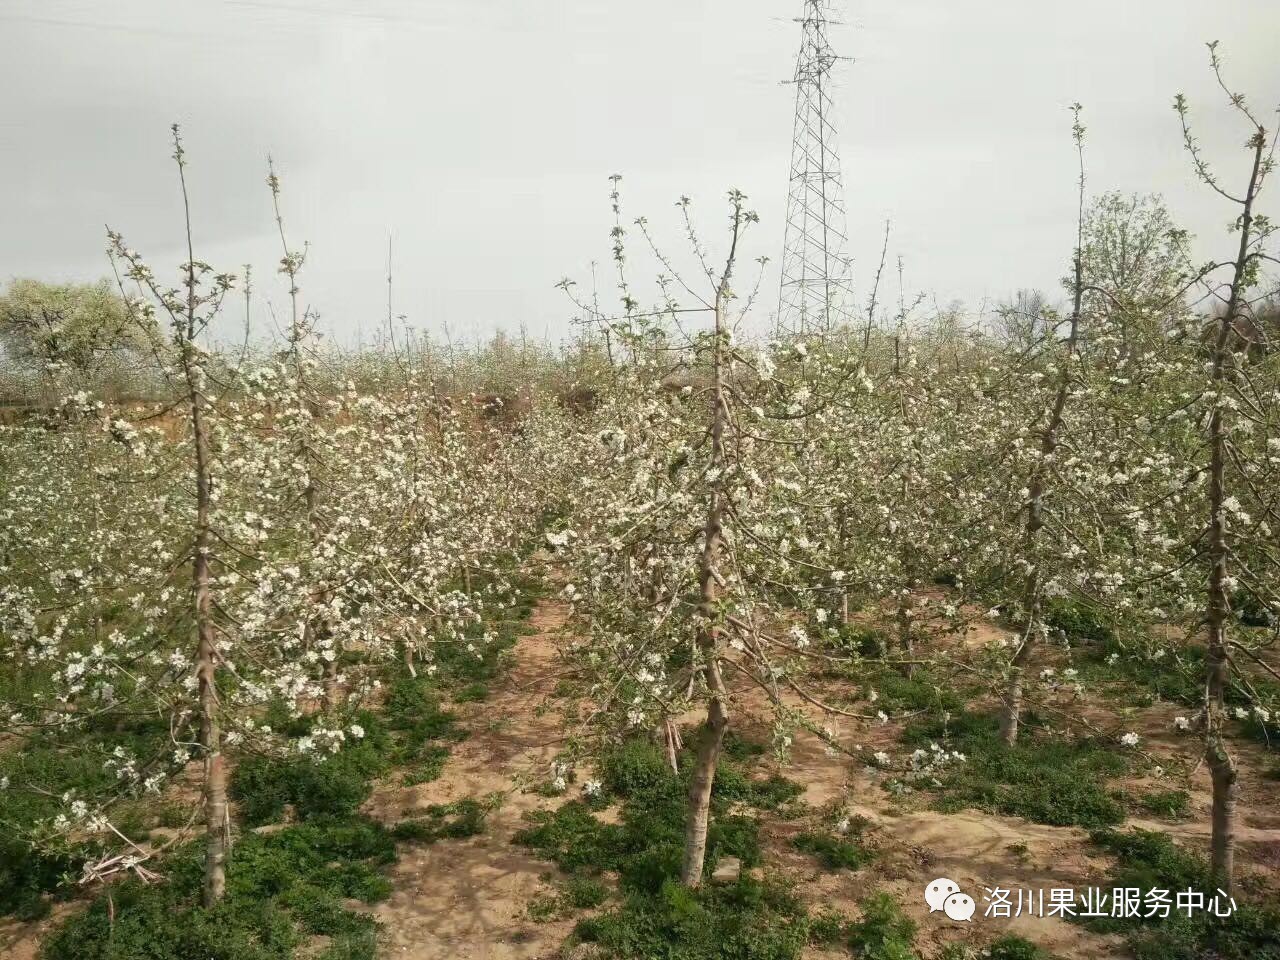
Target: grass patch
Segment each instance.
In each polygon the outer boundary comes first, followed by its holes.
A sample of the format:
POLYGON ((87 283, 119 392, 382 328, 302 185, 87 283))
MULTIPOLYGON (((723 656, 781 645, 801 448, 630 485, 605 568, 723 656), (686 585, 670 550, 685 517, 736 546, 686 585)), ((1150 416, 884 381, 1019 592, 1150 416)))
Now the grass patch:
POLYGON ((58 894, 66 882, 78 873, 86 858, 87 851, 71 851, 64 853, 52 853, 34 849, 23 840, 10 838, 0 839, 0 915, 12 915, 23 921, 36 920, 50 911, 50 902, 46 894, 58 894))
MULTIPOLYGON (((431 680, 403 675, 391 679, 381 715, 362 710, 352 718, 365 732, 359 741, 349 738, 337 754, 283 758, 252 755, 241 760, 232 772, 229 791, 245 823, 252 826, 280 821, 290 805, 299 820, 315 816, 344 816, 353 814, 371 793, 371 781, 397 766, 407 766, 406 785, 437 779, 450 752, 447 744, 465 737, 453 714, 441 708, 431 680)), ((303 736, 321 718, 314 716, 281 720, 278 724, 295 736, 303 736)))
POLYGON ((716 863, 724 856, 738 857, 746 870, 762 862, 756 818, 728 812, 733 806, 772 810, 793 800, 801 789, 781 776, 754 781, 742 765, 764 749, 732 737, 721 761, 714 788, 703 886, 694 892, 677 882, 683 857, 688 777, 696 744, 689 745, 679 776, 670 769, 660 748, 644 739, 632 739, 606 752, 597 765, 606 791, 621 800, 620 823, 601 822, 586 802, 573 799, 556 810, 528 813, 529 826, 516 835, 516 842, 534 849, 574 876, 594 898, 599 871, 616 871, 623 902, 614 909, 580 922, 574 935, 577 941, 594 943, 613 956, 678 960, 791 960, 799 957, 809 935, 809 921, 804 907, 779 885, 753 879, 745 871, 735 884, 721 885, 708 882, 716 863))
POLYGON ((468 685, 484 684, 496 678, 501 671, 504 654, 513 647, 522 631, 522 622, 532 610, 532 599, 521 595, 512 606, 503 611, 503 618, 496 624, 487 621, 469 623, 463 632, 463 642, 440 644, 434 652, 434 663, 438 669, 437 680, 457 684, 459 689, 466 689, 468 685), (484 639, 487 632, 492 634, 491 639, 484 639))
POLYGON ((541 895, 533 899, 527 907, 528 916, 536 922, 546 922, 563 918, 576 911, 596 908, 604 904, 610 897, 610 888, 599 878, 586 873, 579 873, 571 876, 560 887, 558 893, 541 895))
MULTIPOLYGON (((537 851, 567 871, 613 870, 618 873, 624 889, 655 894, 667 880, 678 875, 683 856, 684 822, 684 795, 678 786, 673 791, 644 798, 642 802, 625 804, 621 824, 603 824, 582 801, 570 801, 553 812, 538 811, 529 815, 530 825, 516 834, 515 841, 537 851)), ((709 829, 705 872, 708 876, 722 856, 737 856, 747 868, 759 865, 761 858, 757 823, 751 818, 726 814, 721 806, 709 829)))
POLYGON ((1018 743, 1010 749, 998 738, 998 718, 993 714, 960 713, 945 724, 940 720, 920 720, 907 725, 902 740, 910 746, 926 746, 931 742, 943 743, 966 756, 966 762, 950 765, 939 773, 938 808, 947 813, 970 807, 1007 816, 1021 816, 1038 823, 1057 826, 1101 827, 1118 824, 1125 818, 1124 806, 1106 786, 1108 780, 1126 773, 1130 762, 1108 742, 1086 738, 1073 740, 1037 728, 1034 717, 1026 717, 1018 743))
POLYGON ((804 832, 794 838, 793 843, 795 848, 814 857, 828 870, 837 870, 841 869, 856 870, 865 865, 873 859, 873 854, 855 841, 842 837, 824 833, 804 832))
MULTIPOLYGON (((1123 644, 1113 635, 1104 641, 1090 647, 1080 661, 1086 679, 1096 683, 1114 683, 1117 679, 1143 693, 1149 701, 1166 700, 1197 708, 1203 705, 1206 649, 1201 643, 1160 644, 1156 642, 1123 644)), ((1233 676, 1225 691, 1224 698, 1229 711, 1248 736, 1272 748, 1280 738, 1280 715, 1273 710, 1268 721, 1261 720, 1251 709, 1255 703, 1254 696, 1237 675, 1233 676), (1237 709, 1245 712, 1243 718, 1234 714, 1237 709)), ((1280 702, 1280 682, 1258 670, 1247 676, 1248 685, 1257 696, 1257 702, 1272 704, 1280 702)))
POLYGON ((1116 643, 1117 637, 1114 629, 1098 610, 1079 601, 1055 599, 1047 603, 1043 618, 1046 625, 1059 631, 1073 644, 1085 644, 1108 647, 1116 643))
POLYGON ((878 696, 876 706, 892 713, 919 710, 958 712, 963 708, 964 700, 949 682, 945 683, 937 679, 925 668, 917 667, 910 678, 891 668, 881 668, 877 676, 867 682, 867 697, 873 689, 878 696))
POLYGON ((864 659, 881 659, 889 647, 890 640, 883 631, 874 628, 853 624, 843 624, 831 631, 829 645, 834 651, 845 655, 856 654, 864 659))
POLYGON ((848 917, 838 911, 822 911, 809 919, 808 939, 810 944, 825 946, 834 946, 844 941, 848 935, 850 924, 848 917))
MULTIPOLYGON (((553 812, 541 811, 527 815, 532 825, 518 833, 515 841, 534 848, 568 871, 584 868, 617 870, 626 888, 656 893, 665 880, 678 875, 683 849, 689 770, 695 745, 687 746, 679 776, 670 769, 661 750, 653 743, 639 738, 626 741, 600 758, 599 768, 604 789, 622 800, 620 824, 605 824, 596 818, 587 802, 572 800, 553 812)), ((765 780, 750 779, 741 763, 728 755, 721 758, 712 792, 712 822, 708 832, 706 869, 709 874, 721 856, 737 856, 748 869, 761 863, 756 819, 728 812, 732 803, 760 810, 776 810, 802 792, 799 785, 776 775, 765 780)), ((737 756, 754 755, 753 750, 737 743, 732 752, 737 756)))
POLYGON ((886 892, 880 891, 872 894, 861 902, 862 918, 849 926, 849 944, 856 956, 871 960, 917 960, 913 945, 917 925, 903 913, 896 900, 886 892))
POLYGON ((997 939, 987 946, 982 948, 960 943, 952 943, 945 946, 939 955, 937 960, 1054 960, 1052 954, 1023 937, 1007 934, 997 939))
POLYGON ((1153 815, 1171 819, 1183 819, 1188 815, 1190 796, 1185 790, 1167 790, 1165 791, 1155 791, 1138 796, 1134 800, 1134 804, 1142 810, 1153 815))
POLYGON ((317 816, 339 816, 353 814, 371 791, 370 779, 386 770, 386 759, 375 750, 361 745, 354 748, 345 748, 335 755, 316 760, 306 757, 283 759, 261 756, 245 757, 234 769, 230 782, 229 796, 237 803, 241 820, 250 827, 282 820, 286 806, 292 806, 299 820, 317 816))
POLYGON ((600 906, 608 899, 610 892, 609 887, 598 878, 583 874, 579 874, 571 877, 564 886, 563 899, 571 907, 575 909, 590 909, 600 906))
POLYGON ((529 918, 537 923, 549 922, 562 916, 562 910, 560 898, 551 894, 542 894, 530 901, 526 908, 526 912, 529 918))
MULTIPOLYGON (((1169 917, 1076 918, 1094 932, 1125 934, 1136 960, 1280 960, 1280 909, 1238 902, 1238 908, 1229 918, 1197 910, 1191 917, 1172 909, 1169 917)), ((1118 858, 1116 868, 1106 887, 1136 887, 1143 891, 1154 889, 1169 890, 1176 904, 1176 892, 1191 889, 1204 892, 1206 901, 1217 892, 1206 861, 1178 847, 1165 834, 1136 830, 1124 833, 1109 829, 1094 831, 1090 840, 1118 858)))
POLYGON ((489 698, 489 686, 483 681, 474 681, 463 686, 454 693, 452 698, 455 703, 479 702, 489 698))
POLYGON ((781 775, 774 774, 762 780, 750 778, 739 765, 722 761, 717 770, 715 789, 718 789, 719 796, 727 801, 735 801, 760 810, 779 811, 803 793, 803 786, 781 775))
MULTIPOLYGON (((0 791, 0 916, 12 915, 24 920, 38 919, 49 911, 49 895, 59 896, 66 879, 78 877, 83 863, 103 850, 97 843, 67 843, 36 849, 23 836, 30 828, 49 821, 62 812, 64 794, 84 798, 107 797, 119 790, 119 782, 112 769, 113 751, 118 747, 131 756, 150 756, 163 750, 168 727, 153 716, 110 719, 101 716, 62 731, 48 731, 37 739, 25 740, 0 754, 0 775, 10 785, 0 791)), ((166 808, 153 803, 145 804, 131 799, 112 808, 116 824, 134 839, 144 839, 166 808)))
POLYGON ((451 752, 447 746, 432 745, 425 747, 419 751, 417 762, 413 769, 404 775, 402 782, 406 787, 434 781, 441 776, 446 762, 451 752))
POLYGON ((434 683, 429 678, 401 675, 391 680, 383 710, 387 729, 393 733, 393 746, 390 752, 390 761, 396 765, 408 765, 421 759, 424 751, 443 742, 455 742, 465 738, 465 732, 457 726, 455 715, 441 708, 434 683))
POLYGON ((722 756, 728 760, 741 763, 763 756, 768 752, 765 745, 756 741, 752 740, 733 730, 728 730, 725 734, 722 745, 722 756))
POLYGON ((391 890, 382 870, 395 859, 394 840, 384 828, 364 818, 318 818, 269 835, 247 834, 239 841, 228 866, 226 897, 213 910, 199 906, 202 860, 198 843, 189 844, 168 860, 167 882, 147 886, 134 881, 114 885, 83 912, 63 923, 44 943, 40 960, 275 960, 291 960, 309 935, 324 935, 334 938, 325 956, 333 960, 373 960, 375 921, 369 913, 345 907, 347 898, 371 904, 385 898, 391 890))
POLYGON ((1052 960, 1052 954, 1028 940, 1015 935, 1004 935, 989 945, 987 955, 988 960, 1052 960))
POLYGON ((803 905, 779 884, 766 883, 744 876, 732 885, 709 885, 693 891, 669 879, 653 892, 633 892, 621 908, 578 922, 573 939, 596 944, 612 957, 677 960, 798 960, 809 938, 810 924, 803 905))
POLYGON ((490 798, 483 801, 467 798, 448 804, 429 806, 423 816, 404 820, 392 827, 391 834, 395 840, 403 842, 431 843, 441 839, 462 839, 483 833, 488 813, 496 807, 496 801, 490 798))
POLYGON ((851 690, 856 688, 856 697, 848 698, 872 701, 875 709, 895 713, 912 711, 959 712, 966 702, 962 691, 956 690, 952 681, 942 682, 927 669, 918 666, 909 678, 892 666, 872 661, 865 662, 849 664, 834 663, 823 668, 821 674, 824 678, 845 681, 851 690))

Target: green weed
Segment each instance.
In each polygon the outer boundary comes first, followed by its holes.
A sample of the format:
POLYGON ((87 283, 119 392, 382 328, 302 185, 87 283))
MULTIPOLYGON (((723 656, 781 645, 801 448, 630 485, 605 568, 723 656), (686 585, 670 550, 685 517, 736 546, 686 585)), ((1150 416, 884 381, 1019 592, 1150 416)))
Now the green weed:
POLYGON ((402 781, 405 786, 411 786, 434 781, 440 777, 451 752, 449 748, 444 746, 426 746, 419 751, 416 764, 411 771, 405 774, 402 781))
POLYGON ((621 908, 581 921, 575 929, 575 940, 597 944, 610 956, 648 960, 655 957, 670 960, 798 960, 809 937, 809 923, 802 905, 779 885, 763 883, 744 876, 735 885, 710 885, 693 891, 669 879, 653 892, 633 892, 621 908))
POLYGON ((371 821, 358 818, 318 818, 269 835, 247 834, 236 846, 228 868, 226 897, 212 910, 200 906, 201 859, 197 844, 189 844, 168 861, 168 881, 147 886, 132 880, 114 886, 54 932, 42 947, 41 960, 282 960, 291 960, 307 935, 323 934, 334 938, 327 955, 333 960, 372 960, 375 922, 370 914, 346 909, 343 898, 372 903, 385 898, 391 889, 381 870, 396 857, 391 834, 371 821))
POLYGON ((939 773, 938 808, 948 813, 971 807, 1007 816, 1021 816, 1038 823, 1059 826, 1097 827, 1118 824, 1124 819, 1124 807, 1106 787, 1107 780, 1127 772, 1129 761, 1106 742, 1086 738, 1074 740, 1037 729, 1034 717, 1027 717, 1018 743, 1010 749, 998 737, 998 718, 993 715, 962 713, 949 721, 921 720, 909 724, 902 737, 909 746, 926 746, 933 741, 966 755, 966 762, 951 764, 939 773))
MULTIPOLYGON (((1243 903, 1229 917, 1218 917, 1208 911, 1197 911, 1190 916, 1173 910, 1169 917, 1081 918, 1077 920, 1096 932, 1126 934, 1130 949, 1139 960, 1280 960, 1280 909, 1243 903)), ((1090 840, 1117 857, 1116 869, 1105 888, 1135 887, 1142 890, 1161 889, 1173 892, 1190 889, 1204 892, 1207 901, 1217 890, 1206 861, 1178 847, 1164 834, 1139 830, 1123 833, 1109 829, 1092 832, 1090 840)))
POLYGON ((861 902, 862 918, 850 926, 849 942, 856 955, 871 960, 918 960, 913 945, 917 925, 902 912, 901 908, 890 894, 883 892, 875 892, 861 902))
POLYGON ((1165 791, 1155 791, 1137 797, 1134 802, 1141 809, 1154 815, 1172 819, 1183 819, 1188 813, 1190 796, 1185 790, 1167 790, 1165 791))
POLYGON ((488 813, 494 808, 495 802, 466 798, 449 804, 429 806, 421 817, 400 821, 390 831, 395 840, 405 842, 431 843, 441 839, 463 839, 483 833, 488 813))
POLYGON ((474 681, 463 686, 453 694, 452 699, 456 703, 478 702, 487 699, 489 695, 489 688, 487 684, 481 681, 474 681))
POLYGON ((999 938, 983 948, 961 943, 953 943, 946 945, 938 956, 938 960, 1053 960, 1053 955, 1026 939, 1015 935, 1007 934, 999 938))
POLYGON ((873 854, 855 841, 825 833, 805 832, 794 838, 793 845, 799 850, 813 856, 829 870, 847 869, 857 870, 873 859, 873 854))
POLYGON ((1053 600, 1048 603, 1043 616, 1045 624, 1062 632, 1070 642, 1105 646, 1115 643, 1116 634, 1114 629, 1095 608, 1078 601, 1066 600, 1053 600))
MULTIPOLYGON (((655 893, 665 880, 677 874, 683 853, 690 754, 686 754, 680 776, 672 772, 659 748, 647 740, 632 739, 607 752, 599 762, 602 783, 611 794, 622 798, 621 824, 606 824, 596 819, 587 803, 574 799, 554 811, 529 814, 531 826, 517 834, 516 841, 538 850, 569 872, 581 867, 618 870, 624 886, 655 893)), ((737 856, 747 868, 760 864, 758 824, 753 818, 728 813, 729 804, 736 803, 759 809, 775 809, 801 792, 799 786, 778 776, 761 782, 750 779, 736 761, 724 756, 720 764, 712 794, 712 822, 709 829, 706 865, 709 872, 721 855, 737 856)))

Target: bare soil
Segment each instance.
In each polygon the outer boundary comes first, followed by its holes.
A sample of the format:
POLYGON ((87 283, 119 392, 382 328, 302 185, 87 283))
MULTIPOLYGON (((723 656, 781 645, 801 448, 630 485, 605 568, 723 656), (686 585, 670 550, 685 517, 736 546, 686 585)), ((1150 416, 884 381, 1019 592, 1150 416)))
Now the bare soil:
POLYGON ((545 779, 565 730, 560 716, 544 707, 555 683, 559 645, 563 639, 568 607, 560 600, 542 600, 530 620, 535 633, 519 638, 512 662, 484 702, 459 706, 461 721, 472 734, 455 748, 438 780, 410 787, 384 785, 375 790, 366 812, 390 823, 433 805, 496 793, 504 794, 502 805, 489 814, 484 834, 464 840, 443 840, 427 846, 405 848, 389 876, 396 890, 374 911, 384 928, 386 956, 414 960, 527 960, 556 956, 574 921, 536 922, 528 917, 528 902, 550 890, 547 878, 556 867, 531 857, 511 839, 524 824, 523 813, 559 804, 524 787, 545 779))
MULTIPOLYGON (((556 807, 562 800, 543 796, 531 788, 545 780, 567 730, 560 711, 549 706, 568 633, 566 605, 559 599, 543 599, 532 614, 531 633, 520 638, 486 701, 455 706, 469 737, 456 746, 437 781, 405 787, 395 778, 376 786, 365 812, 389 824, 451 800, 502 795, 481 836, 405 847, 389 875, 395 891, 373 911, 383 927, 380 956, 410 960, 534 960, 558 957, 575 921, 571 918, 539 922, 529 917, 529 902, 552 891, 557 868, 512 843, 527 811, 556 807)), ((1028 916, 1004 919, 982 917, 986 888, 1034 891, 1104 885, 1110 866, 1080 829, 1051 827, 972 811, 946 815, 926 808, 920 799, 893 799, 880 785, 881 774, 853 758, 831 752, 817 737, 798 732, 788 763, 776 771, 806 786, 802 799, 816 809, 838 802, 869 822, 864 835, 878 857, 860 871, 827 871, 790 843, 805 822, 765 817, 766 872, 781 874, 812 907, 858 916, 858 902, 874 889, 890 891, 919 926, 918 949, 928 958, 949 942, 987 943, 1005 933, 1021 934, 1064 960, 1124 956, 1122 943, 1055 918, 1028 916), (924 886, 937 877, 952 879, 979 903, 973 921, 959 924, 929 910, 923 899, 924 886)), ((1174 732, 1172 704, 1129 710, 1098 697, 1071 706, 1100 727, 1122 724, 1141 735, 1144 749, 1177 774, 1174 782, 1136 778, 1118 786, 1135 789, 1182 787, 1191 793, 1191 814, 1183 823, 1131 818, 1125 826, 1165 831, 1194 849, 1207 847, 1208 778, 1195 764, 1194 737, 1174 732)), ((1243 875, 1273 893, 1280 874, 1280 802, 1275 785, 1260 773, 1270 758, 1258 744, 1236 743, 1241 770, 1238 861, 1243 875)), ((877 750, 900 751, 900 726, 836 717, 830 723, 842 743, 858 743, 868 757, 877 750)), ((34 960, 41 935, 74 905, 62 904, 50 918, 35 924, 0 923, 0 955, 9 960, 34 960)), ((757 689, 736 691, 732 720, 738 731, 768 740, 770 711, 757 689)), ((993 634, 980 624, 964 636, 926 642, 927 653, 966 657, 993 634)), ((812 958, 848 955, 814 948, 812 958)))
MULTIPOLYGON (((539 605, 533 617, 534 634, 519 639, 512 665, 489 697, 462 720, 475 733, 454 752, 438 781, 413 787, 382 786, 371 799, 369 812, 390 822, 436 803, 504 791, 505 803, 491 815, 484 835, 464 841, 444 841, 406 853, 390 874, 396 892, 375 911, 385 928, 387 957, 497 960, 557 957, 574 921, 533 922, 528 916, 528 902, 547 891, 556 867, 531 857, 510 842, 526 811, 559 804, 516 786, 546 773, 565 728, 555 712, 543 710, 555 682, 559 651, 566 638, 566 608, 560 600, 546 600, 539 605)), ((874 863, 856 872, 825 871, 789 843, 802 824, 781 820, 764 822, 767 870, 783 873, 814 908, 839 910, 856 918, 858 900, 875 889, 891 891, 920 926, 919 946, 927 956, 951 940, 987 942, 1006 932, 1021 934, 1068 960, 1088 960, 1121 952, 1116 940, 1093 935, 1073 923, 1035 917, 954 923, 938 912, 930 915, 922 897, 925 884, 941 875, 956 881, 980 903, 983 887, 1042 889, 1100 884, 1108 868, 1105 858, 1091 856, 1084 831, 1050 827, 968 811, 950 816, 927 810, 898 811, 871 774, 845 756, 831 754, 815 736, 799 734, 788 763, 777 771, 807 786, 802 799, 816 808, 842 798, 851 798, 850 810, 872 821, 867 836, 879 855, 874 863)), ((735 703, 735 722, 745 732, 767 739, 766 704, 744 689, 735 703)), ((849 722, 849 735, 860 737, 868 753, 893 745, 900 727, 849 722)))

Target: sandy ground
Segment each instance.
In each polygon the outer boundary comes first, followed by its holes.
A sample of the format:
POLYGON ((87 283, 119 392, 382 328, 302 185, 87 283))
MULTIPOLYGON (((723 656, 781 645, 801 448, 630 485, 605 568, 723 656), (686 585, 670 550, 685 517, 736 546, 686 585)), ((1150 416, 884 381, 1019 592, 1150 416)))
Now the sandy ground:
POLYGON ((374 911, 384 928, 384 956, 413 960, 533 960, 556 955, 575 921, 534 922, 527 915, 528 902, 552 889, 545 878, 557 868, 526 854, 511 838, 524 824, 524 812, 559 804, 517 785, 546 779, 565 727, 555 711, 542 709, 552 689, 567 611, 563 601, 542 600, 531 619, 532 634, 519 638, 511 668, 505 671, 486 701, 457 708, 470 737, 456 746, 439 780, 411 787, 381 786, 370 799, 367 812, 391 823, 431 805, 498 792, 506 794, 501 807, 490 813, 484 834, 461 841, 442 840, 430 845, 405 847, 390 876, 396 891, 374 911))
POLYGON ((0 920, 0 956, 7 960, 33 960, 37 957, 41 939, 64 917, 77 909, 77 905, 70 903, 55 904, 50 915, 42 920, 34 923, 22 923, 11 920, 0 920))
MULTIPOLYGON (((436 803, 503 790, 508 796, 482 836, 408 850, 391 873, 396 892, 374 912, 386 927, 386 956, 423 960, 497 960, 556 957, 574 921, 535 923, 527 917, 527 903, 550 888, 545 878, 556 868, 529 856, 510 842, 526 811, 556 804, 513 785, 531 774, 544 776, 564 729, 554 711, 540 711, 553 685, 567 612, 559 600, 547 600, 534 612, 534 634, 519 639, 513 664, 489 698, 462 720, 475 733, 457 748, 438 781, 409 788, 382 786, 371 800, 370 812, 391 821, 436 803)), ((849 758, 830 754, 817 739, 801 735, 782 773, 807 786, 803 799, 817 808, 839 797, 850 797, 852 811, 871 821, 867 839, 881 854, 873 865, 855 873, 823 871, 789 844, 800 823, 769 822, 765 830, 768 869, 785 871, 813 906, 857 915, 856 903, 868 892, 881 888, 894 894, 920 926, 919 946, 927 955, 949 940, 988 941, 1007 931, 1026 936, 1067 960, 1089 960, 1118 953, 1117 943, 1055 918, 975 919, 972 924, 956 924, 937 913, 930 915, 922 897, 925 884, 941 875, 954 880, 980 900, 984 886, 1015 888, 1083 887, 1103 880, 1106 859, 1089 857, 1084 831, 1054 828, 972 812, 946 816, 930 811, 893 812, 881 788, 849 758)), ((741 728, 766 739, 764 704, 746 692, 735 706, 741 728)), ((857 727, 868 751, 891 745, 897 729, 857 727)))
MULTIPOLYGON (((545 780, 566 730, 558 710, 548 707, 566 636, 567 607, 559 599, 544 599, 532 614, 532 632, 517 641, 510 663, 485 701, 455 707, 470 736, 456 746, 437 781, 405 788, 394 779, 377 787, 365 810, 389 824, 437 803, 501 793, 503 799, 479 837, 403 847, 400 861, 390 869, 393 895, 374 910, 383 927, 380 956, 416 960, 530 960, 559 956, 574 919, 536 922, 527 915, 530 901, 551 891, 556 868, 511 842, 527 811, 559 805, 522 786, 545 780)), ((983 944, 1007 932, 1023 935, 1065 960, 1124 956, 1122 944, 1056 918, 1025 916, 1009 919, 982 917, 986 887, 1033 891, 1103 885, 1110 868, 1107 858, 1097 855, 1082 829, 1052 827, 970 811, 947 815, 892 800, 862 763, 831 753, 814 736, 798 734, 789 763, 777 771, 805 785, 804 800, 816 808, 838 801, 869 822, 864 838, 878 852, 875 861, 857 872, 824 870, 790 844, 803 822, 765 819, 766 870, 784 873, 799 894, 817 909, 836 909, 856 918, 858 901, 875 889, 888 890, 920 925, 916 948, 928 958, 950 941, 983 944), (957 923, 927 909, 922 890, 937 876, 954 880, 979 903, 972 923, 957 923)), ((1195 769, 1194 744, 1171 728, 1175 707, 1159 704, 1120 718, 1143 737, 1144 748, 1179 774, 1158 784, 1163 789, 1182 787, 1192 794, 1192 815, 1183 824, 1131 818, 1124 826, 1166 831, 1195 850, 1207 846, 1208 781, 1203 769, 1195 769)), ((1274 783, 1259 775, 1267 758, 1259 746, 1237 743, 1241 766, 1238 858, 1241 872, 1270 887, 1280 879, 1280 803, 1274 783)), ((868 754, 880 749, 900 751, 898 724, 879 725, 838 718, 831 722, 842 742, 858 742, 868 754)), ((0 958, 33 960, 39 938, 53 920, 32 925, 0 924, 0 958)), ((769 712, 758 692, 741 690, 732 707, 738 731, 767 741, 769 712)), ((1101 701, 1087 706, 1111 726, 1118 720, 1114 705, 1101 701)), ((958 644, 960 654, 988 639, 977 629, 958 644)), ((811 957, 848 956, 814 949, 811 957)), ((75 907, 60 904, 54 918, 75 907)), ((1153 786, 1147 780, 1117 786, 1153 786)))
POLYGON ((869 821, 863 838, 877 854, 875 861, 857 872, 824 870, 790 845, 791 838, 802 826, 777 821, 766 830, 770 840, 767 861, 802 881, 797 890, 817 909, 835 909, 856 917, 858 902, 871 891, 884 890, 896 896, 905 913, 918 923, 917 949, 926 957, 953 940, 980 945, 1009 932, 1023 936, 1066 960, 1087 960, 1120 954, 1115 940, 1094 935, 1074 924, 1050 917, 983 918, 985 889, 996 887, 1037 891, 1061 887, 1081 888, 1102 883, 1108 865, 1105 857, 1091 857, 1084 830, 1039 825, 1017 818, 1002 818, 971 810, 947 815, 930 810, 902 810, 890 802, 871 774, 840 756, 831 756, 817 739, 803 738, 792 753, 792 762, 780 771, 807 786, 803 799, 817 807, 844 796, 848 811, 869 821), (978 910, 970 923, 953 922, 940 912, 930 913, 923 897, 925 886, 939 877, 954 881, 977 902, 978 910))

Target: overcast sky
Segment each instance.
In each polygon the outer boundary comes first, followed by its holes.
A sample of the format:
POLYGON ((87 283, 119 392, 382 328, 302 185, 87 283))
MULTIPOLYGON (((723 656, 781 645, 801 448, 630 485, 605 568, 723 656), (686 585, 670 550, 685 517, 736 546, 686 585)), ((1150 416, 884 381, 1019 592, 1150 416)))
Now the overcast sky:
MULTIPOLYGON (((105 275, 104 223, 120 230, 164 278, 180 260, 180 203, 168 142, 170 122, 184 124, 198 257, 231 271, 253 262, 260 295, 257 322, 269 324, 266 301, 283 298, 264 165, 269 151, 279 164, 290 239, 312 244, 301 286, 328 331, 344 341, 371 340, 386 314, 386 237, 394 235, 395 310, 423 329, 484 338, 499 328, 560 340, 572 312, 553 284, 568 274, 589 290, 591 260, 600 261, 602 300, 615 297, 609 276, 609 174, 621 173, 626 220, 644 214, 658 237, 677 250, 682 237, 673 200, 690 195, 707 243, 720 246, 727 188, 743 189, 762 219, 745 252, 780 259, 793 100, 788 85, 799 37, 800 0, 523 0, 0 0, 0 277, 91 278, 105 275)), ((1191 178, 1171 100, 1186 92, 1209 154, 1233 184, 1245 173, 1244 132, 1230 121, 1207 65, 1204 40, 1220 39, 1228 78, 1263 109, 1280 101, 1280 3, 1275 0, 842 0, 844 24, 831 31, 837 48, 855 59, 838 68, 837 102, 856 289, 865 297, 878 258, 884 219, 893 220, 892 254, 904 257, 907 289, 977 308, 1023 287, 1056 288, 1073 241, 1075 163, 1068 104, 1084 103, 1090 190, 1159 191, 1207 254, 1223 252, 1229 208, 1191 178)), ((776 275, 768 276, 760 321, 776 306, 776 275)), ((636 275, 653 272, 636 248, 636 275)))

